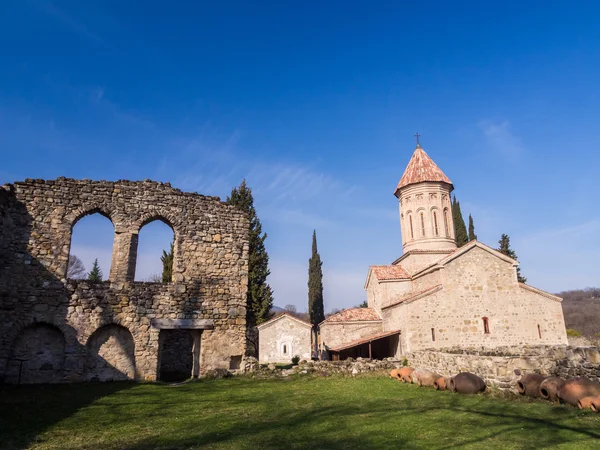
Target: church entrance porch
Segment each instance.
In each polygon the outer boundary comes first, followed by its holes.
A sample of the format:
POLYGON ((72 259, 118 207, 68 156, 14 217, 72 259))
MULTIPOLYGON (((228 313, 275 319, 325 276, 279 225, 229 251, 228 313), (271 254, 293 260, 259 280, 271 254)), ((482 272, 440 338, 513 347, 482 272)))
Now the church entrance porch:
POLYGON ((344 360, 351 357, 354 358, 383 359, 389 357, 398 357, 401 353, 401 349, 400 330, 381 333, 357 340, 344 345, 328 349, 330 354, 330 359, 334 361, 340 360, 344 360))

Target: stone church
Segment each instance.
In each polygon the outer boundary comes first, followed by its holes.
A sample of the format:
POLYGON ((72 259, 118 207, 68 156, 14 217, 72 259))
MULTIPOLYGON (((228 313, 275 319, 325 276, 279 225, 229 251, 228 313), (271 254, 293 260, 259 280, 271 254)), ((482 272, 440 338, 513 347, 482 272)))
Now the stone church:
POLYGON ((504 346, 545 345, 567 345, 567 338, 560 298, 518 281, 517 270, 518 262, 478 241, 472 241, 460 248, 456 245, 451 207, 452 182, 418 144, 394 192, 398 200, 403 250, 403 254, 390 265, 371 266, 366 277, 365 289, 367 293, 368 308, 351 308, 329 317, 319 325, 318 346, 320 353, 335 360, 350 357, 365 357, 380 358, 400 355, 419 350, 458 347, 494 348, 504 346))

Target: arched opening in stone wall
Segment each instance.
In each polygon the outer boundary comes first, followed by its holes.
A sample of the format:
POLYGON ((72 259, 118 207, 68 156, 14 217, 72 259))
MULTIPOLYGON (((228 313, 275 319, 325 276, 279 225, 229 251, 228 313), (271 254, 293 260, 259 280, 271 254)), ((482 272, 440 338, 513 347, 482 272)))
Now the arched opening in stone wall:
POLYGON ((112 222, 107 216, 100 212, 93 212, 84 216, 74 223, 72 228, 70 250, 66 278, 75 279, 88 279, 93 269, 95 260, 97 260, 101 275, 101 280, 107 280, 109 277, 112 259, 112 253, 114 237, 114 228, 112 222))
POLYGON ((158 377, 160 381, 171 382, 183 381, 197 375, 200 350, 199 347, 201 330, 165 329, 160 331, 159 340, 159 375, 158 377))
POLYGON ((92 381, 111 381, 135 379, 135 346, 133 338, 129 330, 122 326, 114 324, 110 324, 101 327, 94 332, 88 340, 85 371, 85 379, 92 381))
POLYGON ((12 347, 10 356, 8 360, 5 381, 12 384, 57 383, 63 381, 65 362, 65 352, 66 342, 63 334, 58 327, 45 323, 36 323, 24 328, 16 337, 12 347))
POLYGON ((139 231, 138 238, 138 244, 135 275, 135 281, 141 281, 160 282, 167 283, 173 281, 173 268, 175 252, 174 231, 172 227, 167 220, 159 217, 153 219, 142 225, 139 231))

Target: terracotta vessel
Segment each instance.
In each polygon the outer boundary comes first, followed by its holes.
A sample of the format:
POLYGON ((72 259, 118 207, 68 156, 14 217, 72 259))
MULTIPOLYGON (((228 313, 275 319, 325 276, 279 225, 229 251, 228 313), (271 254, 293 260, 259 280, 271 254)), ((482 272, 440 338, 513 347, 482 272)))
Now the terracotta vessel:
POLYGON ((517 387, 518 391, 521 395, 525 395, 533 397, 540 397, 540 386, 546 377, 533 373, 522 375, 520 380, 517 381, 517 387))
POLYGON ((447 382, 445 377, 440 377, 434 382, 434 386, 436 390, 440 390, 442 391, 447 389, 447 382))
POLYGON ((558 392, 558 398, 562 401, 570 404, 574 406, 577 406, 579 400, 584 397, 600 395, 600 383, 597 383, 585 378, 575 378, 566 381, 561 387, 558 392))
POLYGON ((584 409, 591 409, 592 401, 598 397, 588 396, 580 399, 579 400, 577 404, 578 408, 583 410, 584 409))
POLYGON ((400 370, 399 374, 400 374, 401 381, 410 383, 412 382, 411 375, 414 370, 413 368, 409 367, 404 367, 400 370))
POLYGON ((596 412, 596 413, 600 412, 600 395, 598 396, 596 396, 592 397, 591 405, 590 406, 592 411, 596 412))
POLYGON ((558 401, 558 391, 565 382, 566 381, 558 377, 548 377, 541 382, 539 392, 540 390, 540 397, 554 402, 558 401))
POLYGON ((448 387, 452 392, 456 392, 464 394, 473 394, 485 391, 486 387, 485 382, 481 378, 474 374, 467 372, 461 372, 448 380, 448 387))
POLYGON ((400 377, 400 369, 392 369, 390 372, 389 377, 398 380, 402 379, 400 377))
POLYGON ((440 375, 425 369, 417 369, 412 373, 413 382, 421 386, 433 386, 435 381, 440 377, 440 375))

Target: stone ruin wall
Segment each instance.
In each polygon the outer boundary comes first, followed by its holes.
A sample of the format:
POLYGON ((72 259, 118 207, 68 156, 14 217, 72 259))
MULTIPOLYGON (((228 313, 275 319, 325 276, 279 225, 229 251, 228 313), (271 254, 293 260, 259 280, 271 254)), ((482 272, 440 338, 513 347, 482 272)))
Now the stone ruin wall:
POLYGON ((517 381, 522 373, 537 373, 547 376, 557 376, 562 378, 585 377, 595 381, 600 381, 600 348, 586 347, 554 346, 527 346, 523 347, 501 347, 493 350, 475 349, 462 349, 458 348, 412 352, 405 355, 411 367, 428 369, 444 376, 451 376, 463 371, 475 373, 483 379, 487 385, 505 389, 515 390, 517 381))
POLYGON ((156 379, 160 362, 159 335, 167 320, 166 328, 189 327, 201 331, 199 350, 199 373, 218 368, 229 369, 232 359, 238 361, 246 352, 246 301, 248 254, 248 220, 244 214, 212 197, 183 192, 164 183, 123 181, 111 182, 60 178, 51 181, 29 179, 0 187, 0 381, 16 383, 21 372, 21 382, 74 381, 95 378, 115 378, 156 379), (113 253, 109 280, 98 283, 65 279, 70 247, 72 228, 80 218, 97 212, 110 219, 114 227, 113 253), (169 283, 134 282, 138 233, 144 225, 158 218, 173 228, 175 238, 173 280, 169 283))

